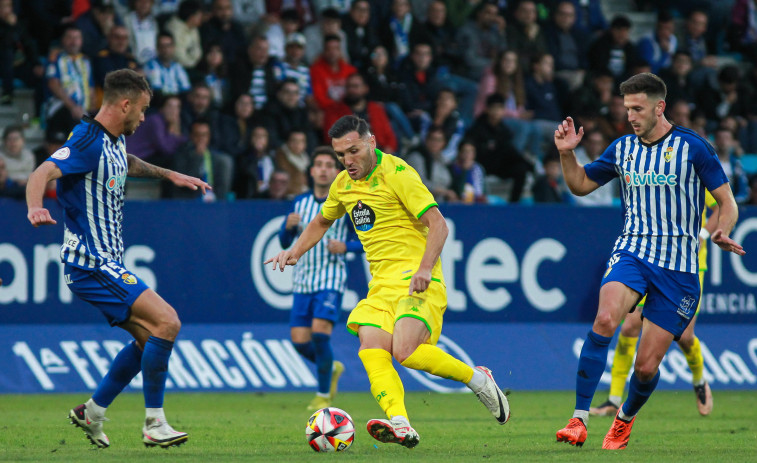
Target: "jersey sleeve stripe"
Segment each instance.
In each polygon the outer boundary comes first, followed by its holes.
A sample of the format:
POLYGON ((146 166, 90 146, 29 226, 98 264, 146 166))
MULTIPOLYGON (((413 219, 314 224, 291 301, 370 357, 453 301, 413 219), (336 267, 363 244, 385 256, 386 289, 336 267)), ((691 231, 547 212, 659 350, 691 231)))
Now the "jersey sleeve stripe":
POLYGON ((426 213, 428 209, 439 205, 435 202, 430 204, 421 211, 416 217, 418 219, 426 213))

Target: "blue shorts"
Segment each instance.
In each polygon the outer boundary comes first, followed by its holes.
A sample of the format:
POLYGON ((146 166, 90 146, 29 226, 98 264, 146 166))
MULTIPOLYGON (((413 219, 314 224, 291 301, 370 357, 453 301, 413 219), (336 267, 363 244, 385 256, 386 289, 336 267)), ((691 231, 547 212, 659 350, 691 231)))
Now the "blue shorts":
POLYGON ((647 262, 626 251, 618 251, 613 254, 607 264, 607 269, 602 280, 601 285, 614 281, 622 283, 640 294, 640 298, 646 294, 646 300, 643 311, 643 316, 655 324, 673 334, 675 339, 678 340, 695 315, 700 297, 700 286, 698 274, 669 270, 647 262))
POLYGON ((112 326, 118 325, 128 320, 131 312, 131 307, 138 297, 149 287, 133 273, 127 270, 119 264, 111 261, 104 264, 100 268, 90 269, 81 269, 67 264, 64 269, 65 279, 70 290, 79 298, 91 304, 100 310, 112 326))
POLYGON ((311 327, 313 318, 324 319, 336 323, 338 319, 340 311, 342 299, 342 293, 334 290, 325 290, 317 292, 305 294, 301 293, 293 293, 293 306, 290 315, 290 327, 311 327))

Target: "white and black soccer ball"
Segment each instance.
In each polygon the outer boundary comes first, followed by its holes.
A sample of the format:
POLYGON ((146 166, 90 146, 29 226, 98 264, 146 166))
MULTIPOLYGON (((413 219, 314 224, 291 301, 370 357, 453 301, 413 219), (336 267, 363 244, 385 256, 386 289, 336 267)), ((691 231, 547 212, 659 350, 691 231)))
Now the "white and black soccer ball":
POLYGON ((338 452, 347 450, 353 444, 355 430, 353 421, 348 413, 338 408, 332 407, 328 407, 316 411, 309 419, 305 430, 308 443, 313 450, 317 452, 338 452))

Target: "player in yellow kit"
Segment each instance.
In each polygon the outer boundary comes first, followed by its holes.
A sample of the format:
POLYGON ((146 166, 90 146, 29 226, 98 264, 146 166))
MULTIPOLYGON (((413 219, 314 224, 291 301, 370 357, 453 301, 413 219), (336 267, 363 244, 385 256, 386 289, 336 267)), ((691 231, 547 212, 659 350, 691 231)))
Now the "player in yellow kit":
MULTIPOLYGON (((643 308, 646 297, 638 305, 636 310, 625 317, 618 339, 613 360, 611 375, 611 382, 608 400, 597 407, 590 407, 590 414, 601 416, 612 416, 616 414, 621 403, 626 383, 633 359, 642 325, 643 308)), ((696 398, 696 402, 699 413, 703 416, 709 415, 713 407, 712 393, 709 385, 703 376, 704 364, 699 338, 693 333, 699 310, 699 306, 693 319, 678 341, 679 346, 686 358, 692 374, 692 383, 696 398)), ((709 221, 704 213, 702 217, 702 227, 700 231, 699 269, 700 291, 703 287, 704 275, 707 270, 707 242, 712 231, 717 230, 717 203, 710 192, 705 190, 705 206, 712 210, 709 221)))
POLYGON ((502 425, 510 418, 508 401, 495 382, 489 369, 480 366, 473 368, 435 346, 441 333, 443 315, 447 305, 446 290, 439 258, 448 233, 446 223, 432 195, 424 185, 416 171, 401 159, 376 149, 376 142, 365 120, 355 116, 343 116, 331 128, 328 132, 338 159, 345 167, 333 183, 319 215, 312 220, 293 247, 266 261, 282 271, 286 265, 295 265, 300 257, 320 240, 334 220, 348 213, 364 248, 372 277, 367 298, 359 302, 348 318, 347 329, 360 338, 359 354, 369 378, 372 394, 389 419, 371 419, 367 425, 369 433, 380 442, 395 443, 411 448, 419 443, 419 435, 410 425, 404 401, 403 385, 392 363, 392 357, 405 367, 465 383, 502 425))

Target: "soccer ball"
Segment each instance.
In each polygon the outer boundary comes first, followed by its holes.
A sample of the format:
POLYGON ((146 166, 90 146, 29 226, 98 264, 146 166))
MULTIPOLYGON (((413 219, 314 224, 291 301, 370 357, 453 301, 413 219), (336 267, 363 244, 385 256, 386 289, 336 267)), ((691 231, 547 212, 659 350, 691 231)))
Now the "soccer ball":
POLYGON ((328 407, 316 411, 309 419, 305 430, 308 443, 313 450, 317 452, 338 452, 346 450, 353 444, 355 430, 354 424, 349 414, 342 410, 334 407, 328 407))

